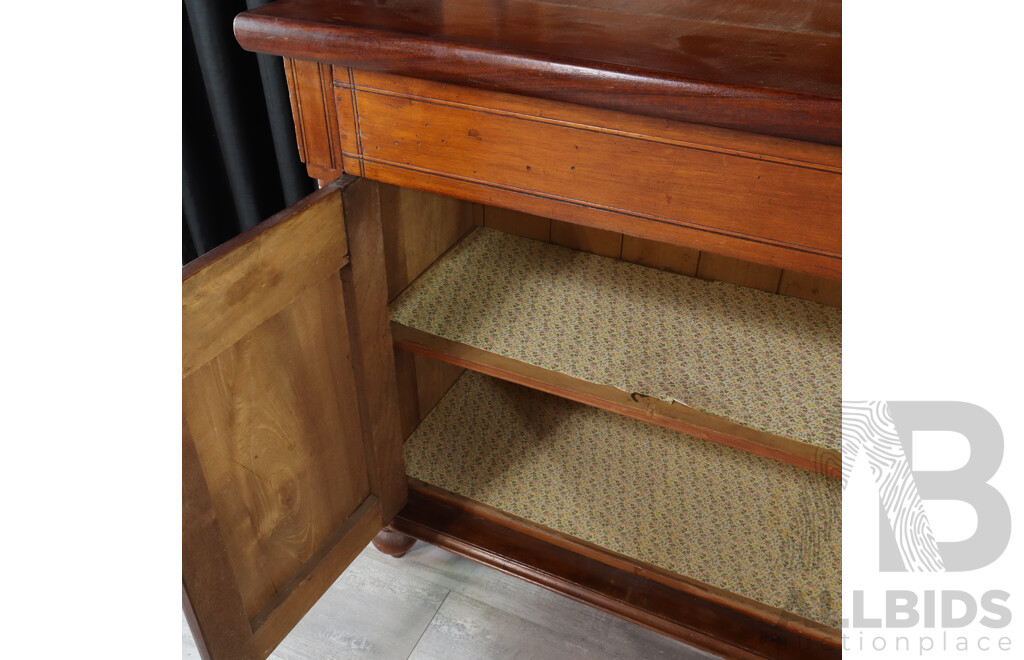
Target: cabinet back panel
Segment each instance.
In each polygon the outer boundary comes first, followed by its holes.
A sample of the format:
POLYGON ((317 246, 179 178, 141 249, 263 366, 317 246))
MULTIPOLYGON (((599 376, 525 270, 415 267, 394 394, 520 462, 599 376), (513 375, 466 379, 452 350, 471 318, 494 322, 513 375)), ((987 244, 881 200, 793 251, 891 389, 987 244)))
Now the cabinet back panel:
POLYGON ((842 284, 841 280, 776 268, 692 248, 563 222, 518 211, 485 205, 483 209, 484 226, 527 238, 558 244, 584 251, 622 259, 629 262, 708 280, 720 281, 815 302, 838 308, 842 308, 842 284))

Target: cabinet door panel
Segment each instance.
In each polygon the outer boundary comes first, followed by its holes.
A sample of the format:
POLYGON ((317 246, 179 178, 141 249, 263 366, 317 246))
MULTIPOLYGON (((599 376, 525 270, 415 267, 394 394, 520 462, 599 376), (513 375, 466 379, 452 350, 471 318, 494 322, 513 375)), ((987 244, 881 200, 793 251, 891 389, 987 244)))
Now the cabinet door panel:
POLYGON ((186 268, 183 284, 183 583, 189 620, 209 657, 266 657, 391 516, 404 498, 390 484, 403 479, 401 465, 377 460, 401 444, 396 428, 368 418, 365 390, 391 399, 396 387, 386 368, 367 364, 366 355, 380 354, 367 340, 390 344, 390 336, 368 333, 356 315, 386 305, 382 266, 374 266, 375 251, 350 256, 346 224, 357 226, 361 245, 379 226, 376 184, 345 177, 186 268), (378 285, 362 282, 380 277, 378 285))

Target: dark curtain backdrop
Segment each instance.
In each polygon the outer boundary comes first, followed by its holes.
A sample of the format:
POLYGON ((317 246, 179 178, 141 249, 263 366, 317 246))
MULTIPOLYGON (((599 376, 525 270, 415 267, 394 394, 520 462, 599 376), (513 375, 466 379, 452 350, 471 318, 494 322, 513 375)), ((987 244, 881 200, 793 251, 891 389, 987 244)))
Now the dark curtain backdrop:
POLYGON ((281 58, 244 52, 233 38, 232 23, 234 16, 247 9, 267 4, 266 0, 185 0, 183 10, 183 174, 182 197, 183 225, 183 264, 247 229, 313 191, 316 187, 298 158, 285 78, 281 58))

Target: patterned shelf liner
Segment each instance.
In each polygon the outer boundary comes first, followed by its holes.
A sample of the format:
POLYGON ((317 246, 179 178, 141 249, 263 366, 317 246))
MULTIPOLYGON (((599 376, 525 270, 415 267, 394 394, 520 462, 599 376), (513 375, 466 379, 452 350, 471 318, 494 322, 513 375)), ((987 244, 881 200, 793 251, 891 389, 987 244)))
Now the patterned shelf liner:
POLYGON ((700 280, 479 227, 392 302, 392 320, 426 332, 581 379, 684 404, 752 428, 841 451, 841 310, 815 303, 723 283, 700 280))
POLYGON ((841 481, 472 372, 467 370, 405 443, 408 475, 599 546, 838 629, 841 615, 841 481))

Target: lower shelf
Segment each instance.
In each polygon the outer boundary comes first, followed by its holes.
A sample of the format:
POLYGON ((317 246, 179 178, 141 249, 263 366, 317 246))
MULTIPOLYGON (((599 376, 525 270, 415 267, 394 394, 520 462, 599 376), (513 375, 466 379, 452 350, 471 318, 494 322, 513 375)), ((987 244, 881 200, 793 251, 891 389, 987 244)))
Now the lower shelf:
POLYGON ((841 615, 841 483, 837 480, 467 371, 412 435, 405 448, 408 475, 429 484, 665 571, 677 574, 829 629, 838 629, 841 615))
POLYGON ((748 659, 766 658, 808 660, 818 658, 838 659, 841 655, 839 632, 753 604, 678 576, 668 576, 630 565, 620 566, 599 549, 552 533, 502 513, 411 479, 408 504, 392 522, 392 528, 398 531, 669 636, 724 657, 748 659))

